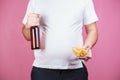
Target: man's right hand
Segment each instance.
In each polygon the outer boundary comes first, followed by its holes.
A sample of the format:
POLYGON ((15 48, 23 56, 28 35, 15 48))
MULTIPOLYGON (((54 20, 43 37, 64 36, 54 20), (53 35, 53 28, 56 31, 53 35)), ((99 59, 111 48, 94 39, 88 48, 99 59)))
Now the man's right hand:
POLYGON ((40 24, 39 19, 40 21, 40 15, 35 13, 32 13, 28 15, 27 21, 25 25, 23 27, 22 31, 23 35, 27 41, 30 41, 31 40, 30 33, 30 28, 33 26, 39 26, 40 24))
POLYGON ((40 24, 39 19, 40 21, 40 15, 35 13, 30 13, 28 16, 26 25, 24 26, 27 28, 29 28, 33 26, 39 26, 40 24))

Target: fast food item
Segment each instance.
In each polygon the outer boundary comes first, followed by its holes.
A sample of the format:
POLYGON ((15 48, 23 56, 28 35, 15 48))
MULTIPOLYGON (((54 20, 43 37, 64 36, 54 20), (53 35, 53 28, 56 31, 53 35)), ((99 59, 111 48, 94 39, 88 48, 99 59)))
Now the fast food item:
POLYGON ((78 57, 85 57, 87 54, 87 50, 85 48, 79 47, 74 47, 73 49, 73 53, 78 57))

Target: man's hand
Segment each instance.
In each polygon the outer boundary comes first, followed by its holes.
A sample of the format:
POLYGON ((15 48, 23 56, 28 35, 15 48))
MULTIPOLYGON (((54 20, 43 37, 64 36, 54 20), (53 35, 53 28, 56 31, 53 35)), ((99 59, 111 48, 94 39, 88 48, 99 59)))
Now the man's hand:
POLYGON ((40 21, 40 15, 38 14, 32 13, 28 15, 27 22, 25 26, 27 28, 29 28, 33 26, 39 26, 40 24, 39 19, 40 21))
POLYGON ((84 59, 85 61, 89 60, 92 56, 91 47, 89 45, 85 45, 82 47, 86 50, 87 54, 84 58, 81 59, 84 59))
POLYGON ((31 40, 30 33, 30 28, 33 26, 39 26, 40 25, 40 21, 39 21, 41 16, 38 14, 32 13, 28 15, 27 21, 25 25, 23 27, 22 31, 23 35, 27 41, 30 41, 31 40))

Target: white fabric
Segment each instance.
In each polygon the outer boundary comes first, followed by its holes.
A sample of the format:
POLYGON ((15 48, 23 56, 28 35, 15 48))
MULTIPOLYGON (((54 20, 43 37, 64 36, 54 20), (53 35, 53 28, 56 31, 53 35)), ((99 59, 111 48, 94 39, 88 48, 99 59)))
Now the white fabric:
POLYGON ((30 13, 38 13, 42 16, 40 22, 42 27, 46 28, 45 45, 45 49, 43 50, 34 50, 35 56, 35 60, 33 64, 33 66, 46 68, 55 69, 73 69, 83 67, 80 59, 76 57, 73 53, 72 48, 76 46, 83 46, 82 30, 83 24, 86 25, 94 22, 98 20, 98 19, 94 10, 94 8, 92 0, 30 0, 25 17, 23 20, 23 24, 26 24, 27 19, 27 15, 30 13))

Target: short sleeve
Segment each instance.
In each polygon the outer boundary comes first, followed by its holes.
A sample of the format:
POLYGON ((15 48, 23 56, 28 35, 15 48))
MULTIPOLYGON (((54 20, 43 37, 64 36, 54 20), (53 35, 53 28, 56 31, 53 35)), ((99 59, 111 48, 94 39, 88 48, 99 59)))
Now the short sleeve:
POLYGON ((89 0, 86 6, 85 7, 83 21, 84 19, 84 25, 87 25, 92 23, 98 21, 98 18, 95 11, 93 1, 91 0, 89 0))
POLYGON ((27 20, 28 14, 33 13, 34 13, 34 5, 33 0, 29 0, 29 2, 27 8, 26 13, 23 19, 22 23, 25 24, 26 24, 27 20))

